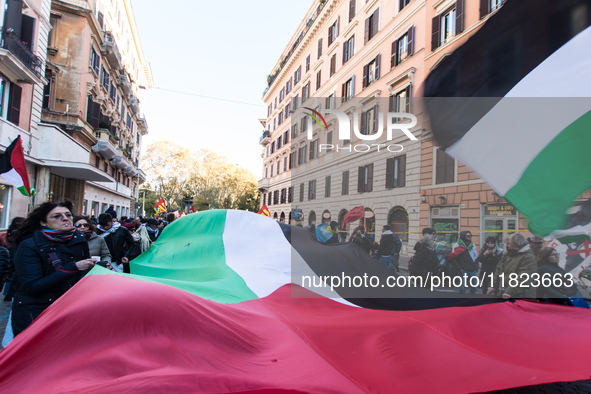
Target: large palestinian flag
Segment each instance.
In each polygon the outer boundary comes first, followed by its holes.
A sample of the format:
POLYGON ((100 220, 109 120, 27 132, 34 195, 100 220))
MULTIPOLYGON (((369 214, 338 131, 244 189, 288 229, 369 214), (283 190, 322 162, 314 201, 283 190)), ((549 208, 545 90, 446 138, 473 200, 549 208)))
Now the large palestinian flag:
POLYGON ((20 134, 7 148, 0 158, 0 175, 8 181, 21 192, 24 196, 30 196, 35 194, 35 190, 30 188, 29 181, 20 134))
POLYGON ((591 3, 587 0, 509 0, 484 26, 461 47, 444 60, 426 79, 424 93, 435 139, 448 153, 477 172, 499 195, 503 196, 530 219, 530 230, 537 235, 545 235, 566 225, 566 212, 576 198, 591 186, 591 56, 591 3))
MULTIPOLYGON (((211 393, 261 392, 358 393, 376 392, 423 393, 483 392, 513 387, 588 379, 591 374, 589 333, 591 320, 588 310, 526 301, 502 302, 477 306, 424 309, 415 300, 414 311, 377 310, 353 306, 341 298, 328 299, 292 283, 292 261, 300 274, 319 275, 330 266, 351 273, 356 260, 358 273, 369 272, 382 265, 375 260, 367 261, 346 249, 357 245, 322 245, 307 236, 304 229, 283 225, 259 214, 237 211, 206 211, 182 217, 169 225, 149 250, 132 262, 132 275, 114 274, 98 266, 50 307, 0 354, 0 378, 3 393, 51 392, 117 393, 122 392, 211 393)), ((392 307, 414 301, 397 298, 395 304, 382 304, 392 307)), ((422 306, 429 308, 430 299, 424 297, 422 306)), ((464 300, 449 298, 448 306, 464 300)))

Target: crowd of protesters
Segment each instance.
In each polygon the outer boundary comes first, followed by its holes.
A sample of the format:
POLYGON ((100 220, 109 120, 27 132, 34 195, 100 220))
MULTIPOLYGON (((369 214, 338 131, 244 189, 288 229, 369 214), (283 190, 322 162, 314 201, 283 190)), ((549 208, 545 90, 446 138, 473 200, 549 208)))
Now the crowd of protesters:
POLYGON ((97 217, 73 216, 73 204, 69 201, 62 202, 45 202, 34 209, 26 218, 18 217, 13 219, 6 233, 0 236, 0 289, 3 289, 4 301, 12 301, 12 309, 5 336, 2 345, 6 346, 13 336, 21 332, 52 303, 74 285, 91 269, 97 264, 115 271, 129 273, 129 262, 147 250, 157 240, 165 226, 176 218, 173 212, 164 219, 138 217, 134 219, 123 216, 119 218, 113 206, 97 217))

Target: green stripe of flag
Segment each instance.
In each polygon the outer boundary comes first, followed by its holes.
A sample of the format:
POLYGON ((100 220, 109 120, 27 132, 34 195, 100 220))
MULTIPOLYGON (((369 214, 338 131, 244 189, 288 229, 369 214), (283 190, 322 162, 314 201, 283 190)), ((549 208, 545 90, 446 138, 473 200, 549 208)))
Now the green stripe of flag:
POLYGON ((563 228, 567 221, 566 213, 575 199, 591 186, 591 155, 588 150, 591 145, 591 110, 567 127, 554 138, 533 160, 525 170, 516 185, 509 190, 505 196, 508 200, 519 206, 519 210, 530 218, 544 218, 543 221, 531 223, 530 230, 534 233, 540 235, 546 235, 558 228, 563 228))
MULTIPOLYGON (((204 298, 223 303, 236 303, 258 298, 256 294, 250 290, 243 279, 226 264, 225 257, 223 235, 225 227, 227 211, 223 210, 210 211, 205 214, 192 214, 170 224, 150 249, 131 262, 131 270, 134 274, 129 276, 138 279, 167 284, 198 295, 204 298)), ((103 274, 112 272, 102 269, 93 269, 91 274, 103 274)))

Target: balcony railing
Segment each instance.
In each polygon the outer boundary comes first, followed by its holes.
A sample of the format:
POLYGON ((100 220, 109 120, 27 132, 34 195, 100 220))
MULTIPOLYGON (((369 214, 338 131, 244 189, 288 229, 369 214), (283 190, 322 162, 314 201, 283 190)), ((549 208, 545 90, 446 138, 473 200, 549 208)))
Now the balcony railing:
POLYGON ((259 140, 259 144, 263 145, 263 146, 268 144, 270 141, 270 132, 265 130, 259 140))
POLYGON ((101 48, 101 53, 106 56, 107 60, 111 66, 117 70, 123 67, 120 53, 116 44, 115 40, 113 36, 110 32, 104 31, 104 37, 105 41, 101 48))
POLYGON ((41 60, 34 54, 28 46, 24 44, 18 36, 13 31, 6 31, 2 33, 1 47, 9 51, 27 67, 37 78, 41 78, 43 65, 41 60))

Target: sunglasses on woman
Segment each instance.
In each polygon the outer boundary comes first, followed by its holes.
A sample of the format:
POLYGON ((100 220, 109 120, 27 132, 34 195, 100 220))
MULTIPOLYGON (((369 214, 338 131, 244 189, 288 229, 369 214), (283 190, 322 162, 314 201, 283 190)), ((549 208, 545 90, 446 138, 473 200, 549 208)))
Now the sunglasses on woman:
POLYGON ((75 228, 88 227, 89 227, 89 224, 87 223, 77 223, 79 224, 75 224, 75 228))

